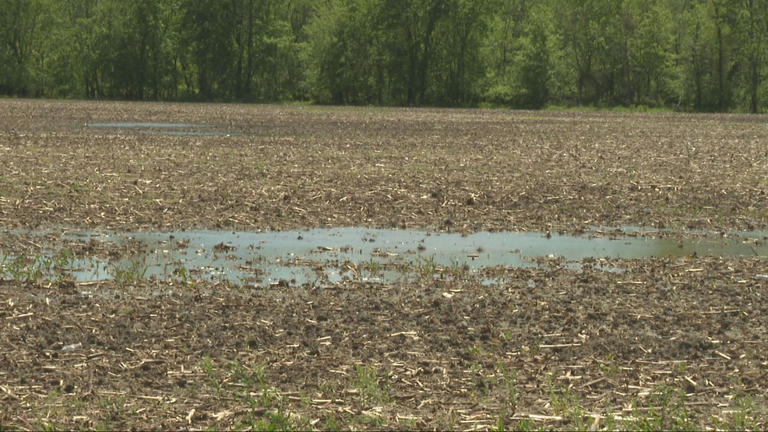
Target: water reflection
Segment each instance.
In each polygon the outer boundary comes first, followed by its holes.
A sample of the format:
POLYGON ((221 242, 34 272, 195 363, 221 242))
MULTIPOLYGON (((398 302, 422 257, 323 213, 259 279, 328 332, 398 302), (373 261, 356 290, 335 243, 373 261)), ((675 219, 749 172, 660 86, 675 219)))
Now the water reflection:
MULTIPOLYGON (((70 275, 79 281, 112 279, 122 274, 141 272, 144 277, 218 281, 223 280, 244 284, 274 284, 337 283, 345 279, 379 283, 392 283, 425 274, 472 274, 485 267, 532 267, 540 257, 562 258, 566 267, 578 270, 585 258, 632 258, 675 257, 696 255, 741 256, 768 255, 764 233, 751 233, 715 239, 709 238, 679 239, 614 235, 607 237, 562 235, 536 232, 483 232, 467 235, 410 230, 392 230, 349 227, 276 232, 239 232, 200 230, 196 231, 160 232, 66 231, 57 234, 61 244, 91 242, 139 252, 111 259, 87 256, 77 257, 69 268, 70 275)), ((613 272, 619 269, 593 264, 596 268, 613 272)), ((53 234, 39 232, 25 232, 29 235, 53 234)))
POLYGON ((222 136, 226 137, 235 136, 246 136, 242 133, 217 129, 214 125, 193 123, 172 123, 150 122, 113 122, 97 123, 85 123, 86 127, 96 128, 117 129, 121 131, 130 130, 136 130, 146 134, 163 135, 202 136, 222 136))

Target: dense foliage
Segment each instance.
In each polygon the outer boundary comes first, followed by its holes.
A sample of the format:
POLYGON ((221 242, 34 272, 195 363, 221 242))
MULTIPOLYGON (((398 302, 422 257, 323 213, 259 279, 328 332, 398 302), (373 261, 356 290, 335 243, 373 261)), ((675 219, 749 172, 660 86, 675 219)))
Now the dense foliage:
POLYGON ((763 79, 768 71, 768 1, 760 0, 133 0, 0 0, 0 94, 15 96, 155 100, 272 101, 311 100, 319 103, 470 106, 482 103, 535 108, 547 105, 643 106, 702 111, 760 111, 768 105, 768 87, 763 79))

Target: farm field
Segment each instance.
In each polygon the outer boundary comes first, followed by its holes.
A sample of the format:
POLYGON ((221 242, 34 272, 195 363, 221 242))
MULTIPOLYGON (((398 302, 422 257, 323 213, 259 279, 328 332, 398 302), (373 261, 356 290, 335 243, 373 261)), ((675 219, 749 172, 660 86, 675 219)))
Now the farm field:
POLYGON ((765 429, 768 424, 768 328, 765 323, 768 289, 768 117, 763 116, 198 104, 0 100, 0 429, 146 428, 367 429, 765 429), (268 242, 235 247, 230 240, 200 248, 189 240, 199 233, 273 233, 279 230, 307 243, 310 253, 288 251, 276 260, 311 269, 316 279, 269 277, 264 263, 268 242), (526 255, 512 239, 498 250, 481 243, 444 262, 430 240, 519 231, 553 243, 551 253, 526 255), (630 258, 614 252, 570 259, 558 247, 572 236, 623 243, 664 241, 680 246, 630 258), (251 268, 253 279, 218 278, 188 263, 195 254, 251 268), (363 229, 348 247, 315 242, 312 230, 363 229), (106 233, 167 233, 169 241, 158 246, 106 235, 106 233), (108 277, 73 276, 73 266, 100 259, 108 277), (405 230, 423 244, 396 251, 386 237, 405 230), (148 274, 147 256, 172 254, 161 274, 148 274), (492 255, 518 254, 529 265, 497 264, 492 255), (722 244, 722 248, 690 251, 689 244, 722 244))

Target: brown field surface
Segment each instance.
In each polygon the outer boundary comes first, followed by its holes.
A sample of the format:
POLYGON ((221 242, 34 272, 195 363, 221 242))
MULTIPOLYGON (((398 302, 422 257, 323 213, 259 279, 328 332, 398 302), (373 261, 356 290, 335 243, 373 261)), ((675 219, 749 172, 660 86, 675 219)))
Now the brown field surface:
MULTIPOLYGON (((478 271, 422 265, 416 277, 396 283, 375 283, 353 278, 319 285, 278 283, 251 286, 188 279, 128 278, 89 282, 40 275, 10 264, 11 254, 38 258, 51 248, 46 239, 25 234, 38 229, 107 229, 121 231, 166 231, 192 229, 267 231, 350 226, 469 233, 484 231, 535 231, 599 236, 620 234, 625 227, 642 227, 669 239, 732 238, 739 231, 755 231, 753 241, 765 243, 768 229, 768 125, 767 116, 379 108, 2 100, 0 105, 0 429, 490 429, 703 429, 765 429, 768 425, 768 259, 764 256, 693 256, 606 260, 621 272, 601 271, 590 258, 577 269, 552 256, 529 268, 493 267, 478 271), (138 128, 114 123, 151 123, 138 128)), ((113 257, 134 254, 130 247, 112 251, 91 243, 77 245, 77 254, 113 257)))
POLYGON ((136 103, 49 102, 5 100, 0 104, 0 155, 4 166, 0 178, 0 223, 4 226, 61 224, 90 227, 167 229, 196 227, 258 229, 329 226, 418 227, 457 231, 546 229, 576 231, 595 225, 639 225, 722 230, 768 228, 768 117, 661 114, 625 114, 402 109, 136 103), (231 136, 179 136, 85 126, 101 122, 159 122, 208 124, 231 136))

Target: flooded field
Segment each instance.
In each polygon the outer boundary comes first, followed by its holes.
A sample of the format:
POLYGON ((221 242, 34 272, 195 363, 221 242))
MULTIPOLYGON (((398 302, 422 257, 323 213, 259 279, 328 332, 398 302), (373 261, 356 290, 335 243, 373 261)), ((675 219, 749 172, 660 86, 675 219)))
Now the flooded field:
MULTIPOLYGON (((614 233, 627 231, 632 234, 569 235, 534 232, 484 232, 469 234, 444 233, 415 230, 392 230, 348 227, 275 232, 252 232, 197 230, 169 232, 124 232, 69 230, 45 232, 16 230, 6 234, 31 238, 37 243, 51 243, 43 249, 42 258, 52 260, 68 250, 72 260, 60 271, 77 282, 111 280, 122 271, 138 267, 145 278, 178 279, 179 275, 208 282, 228 282, 247 285, 320 285, 337 284, 345 280, 390 284, 412 279, 430 265, 438 276, 458 270, 474 275, 482 268, 507 267, 519 268, 541 266, 541 258, 557 259, 570 269, 579 270, 584 259, 604 270, 618 272, 623 270, 606 264, 609 260, 714 256, 719 257, 768 256, 768 232, 745 232, 713 237, 675 239, 655 236, 660 233, 632 227, 607 230, 614 233), (133 251, 124 255, 97 252, 122 248, 133 251), (82 250, 85 245, 91 246, 91 255, 75 254, 74 250, 82 250)), ((18 257, 7 254, 3 262, 12 263, 18 257)), ((492 279, 485 283, 503 283, 492 279)))
POLYGON ((204 136, 222 136, 226 137, 235 136, 243 136, 244 134, 237 132, 223 130, 212 125, 205 124, 185 123, 168 123, 146 122, 118 122, 116 123, 87 123, 83 126, 90 128, 102 128, 120 133, 134 133, 158 135, 204 136))
POLYGON ((494 429, 717 429, 760 430, 768 425, 767 359, 768 271, 768 131, 765 116, 556 112, 6 100, 0 102, 0 390, 0 429, 297 429, 304 430, 419 429, 483 430, 494 429))

